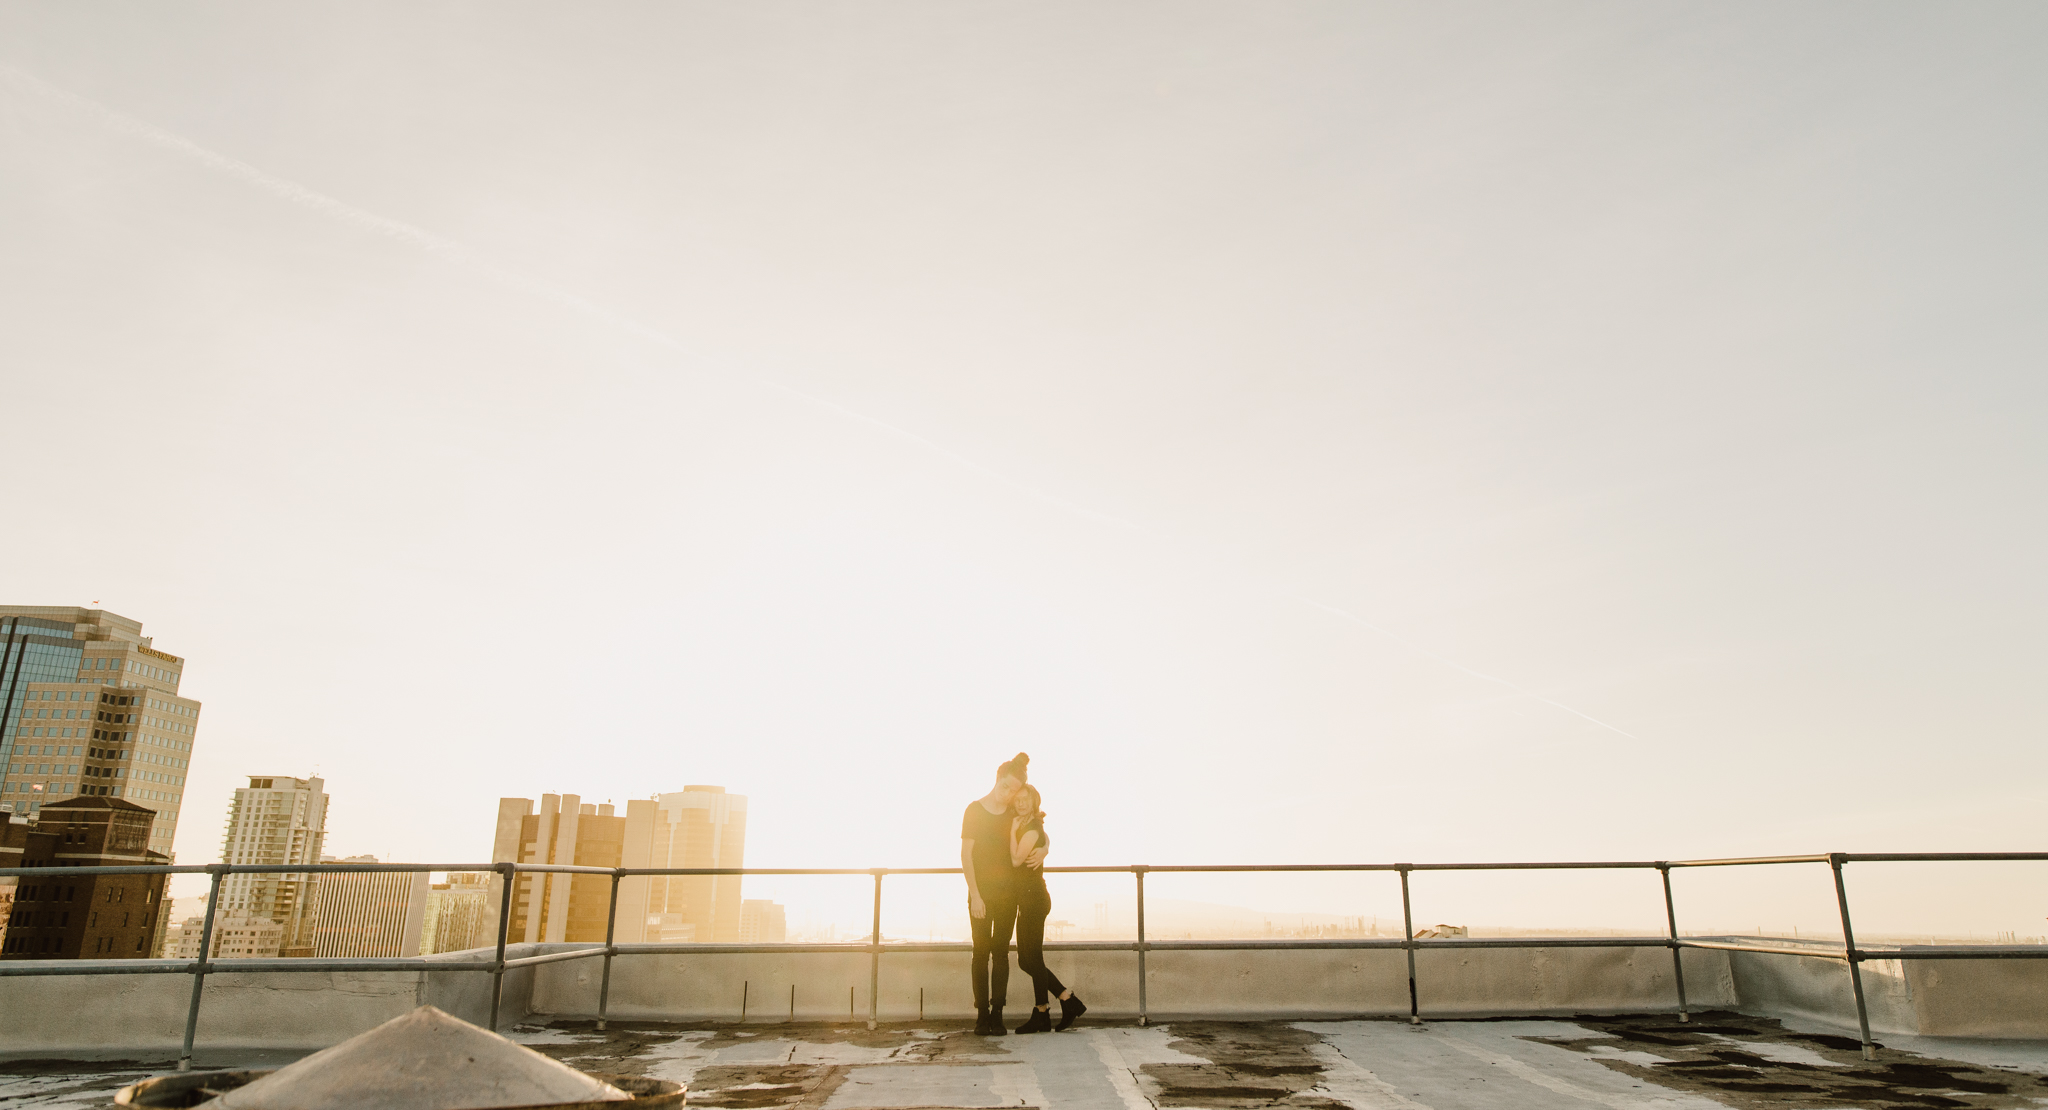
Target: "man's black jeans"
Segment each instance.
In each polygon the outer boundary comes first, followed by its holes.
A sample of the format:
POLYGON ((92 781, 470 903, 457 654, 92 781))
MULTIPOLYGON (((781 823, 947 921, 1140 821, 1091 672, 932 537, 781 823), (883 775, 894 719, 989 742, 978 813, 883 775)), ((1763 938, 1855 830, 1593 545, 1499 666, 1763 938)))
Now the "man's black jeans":
POLYGON ((987 917, 970 919, 973 948, 971 974, 974 999, 978 1010, 994 1005, 1001 1006, 1006 1001, 1010 968, 1010 945, 1017 910, 1014 902, 984 898, 987 917))

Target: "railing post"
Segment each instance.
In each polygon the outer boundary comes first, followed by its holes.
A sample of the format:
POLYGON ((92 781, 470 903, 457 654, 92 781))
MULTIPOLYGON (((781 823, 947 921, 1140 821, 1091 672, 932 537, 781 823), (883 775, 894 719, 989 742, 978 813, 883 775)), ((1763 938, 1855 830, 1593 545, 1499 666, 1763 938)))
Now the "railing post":
POLYGON ((1875 1047, 1871 1036, 1864 991, 1860 975, 1861 955, 1855 945, 1843 873, 1846 857, 1845 853, 1830 853, 1829 859, 1837 895, 1844 935, 1845 954, 1849 969, 1861 1037, 1862 1056, 1867 1060, 1875 1060, 1875 1047))
POLYGON ((1670 866, 1668 862, 1660 862, 1656 864, 1661 876, 1664 898, 1666 904, 1668 929, 1679 1008, 1679 1019, 1682 1023, 1689 1022, 1689 1016, 1681 958, 1682 950, 1678 943, 1679 936, 1675 920, 1675 909, 1670 878, 1670 866))
POLYGON ((221 885, 227 870, 227 864, 210 865, 211 882, 198 953, 193 972, 193 981, 178 1070, 189 1072, 193 1056, 197 1021, 200 1008, 205 975, 209 969, 212 952, 211 945, 221 885))
POLYGON ((1145 927, 1145 865, 1134 865, 1132 869, 1136 877, 1136 904, 1137 938, 1136 944, 1138 971, 1138 1023, 1141 1027, 1148 1024, 1147 973, 1147 945, 1145 927))
POLYGON ((607 1029, 607 1015, 609 982, 615 950, 615 929, 619 892, 623 870, 614 868, 612 876, 605 945, 596 1028, 600 1031, 607 1029))
POLYGON ((1404 922, 1404 945, 1406 952, 1408 979, 1408 989, 1411 1005, 1411 1025, 1420 1025, 1416 972, 1415 950, 1410 899, 1410 878, 1411 864, 1401 864, 1396 866, 1400 876, 1404 922))
MULTIPOLYGON (((887 869, 873 869, 874 885, 872 927, 870 947, 871 964, 870 969, 870 1011, 867 1021, 867 1028, 872 1031, 877 1027, 879 975, 879 960, 882 949, 881 915, 883 879, 887 869)), ((1008 959, 1006 952, 1002 958, 1008 959)))
POLYGON ((488 1028, 493 1032, 497 1032, 502 994, 506 946, 513 886, 516 878, 516 863, 499 863, 496 868, 501 876, 502 886, 495 960, 492 972, 492 993, 488 1028))

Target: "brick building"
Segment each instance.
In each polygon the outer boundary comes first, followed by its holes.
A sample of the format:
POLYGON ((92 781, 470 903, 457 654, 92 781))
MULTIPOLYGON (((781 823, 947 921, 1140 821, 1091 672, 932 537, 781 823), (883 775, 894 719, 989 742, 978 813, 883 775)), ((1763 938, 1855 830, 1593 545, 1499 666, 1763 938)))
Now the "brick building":
MULTIPOLYGON (((20 876, 0 893, 0 959, 117 959, 154 957, 159 953, 166 926, 163 897, 166 875, 82 875, 20 876)), ((30 824, 9 813, 0 814, 0 867, 88 867, 170 863, 168 855, 149 849, 156 812, 117 797, 75 797, 43 804, 39 821, 30 824)))

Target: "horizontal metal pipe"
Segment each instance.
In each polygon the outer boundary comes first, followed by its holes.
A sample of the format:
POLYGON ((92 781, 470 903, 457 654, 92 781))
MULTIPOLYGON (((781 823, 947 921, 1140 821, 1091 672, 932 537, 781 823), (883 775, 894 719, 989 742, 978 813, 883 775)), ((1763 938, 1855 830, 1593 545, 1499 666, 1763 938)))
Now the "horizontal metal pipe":
MULTIPOLYGON (((244 973, 273 973, 446 971, 493 971, 493 964, 462 961, 435 961, 417 957, 401 958, 233 958, 209 960, 204 969, 207 974, 244 973)), ((193 974, 197 969, 195 960, 59 960, 51 961, 0 961, 0 977, 53 975, 154 974, 193 974)))
MULTIPOLYGON (((1424 938, 1413 941, 1412 946, 1418 950, 1444 949, 1643 948, 1669 948, 1673 944, 1665 937, 1561 938, 1424 938)), ((1200 941, 1196 940, 1148 941, 1146 947, 1151 950, 1307 950, 1404 949, 1412 942, 1391 938, 1340 938, 1200 941)))
MULTIPOLYGON (((1047 873, 1127 873, 1140 869, 1151 872, 1212 873, 1434 871, 1637 869, 1770 865, 1827 862, 1827 854, 1660 861, 1549 861, 1545 862, 1265 864, 1052 866, 1044 869, 1047 873)), ((499 871, 508 865, 491 863, 375 864, 326 863, 286 865, 131 865, 96 867, 0 868, 0 876, 229 873, 233 874, 469 872, 499 871)), ((760 876, 957 875, 960 868, 608 868, 555 864, 509 864, 517 874, 553 873, 632 876, 760 876)), ((1848 862, 1935 862, 2048 861, 2048 852, 2010 852, 2006 853, 1912 853, 1842 854, 1848 862)))
POLYGON ((493 964, 486 962, 451 961, 431 961, 421 957, 377 958, 266 958, 214 959, 207 964, 206 971, 209 975, 243 972, 249 973, 355 972, 490 971, 493 964))
MULTIPOLYGON (((802 953, 868 953, 873 946, 864 942, 839 942, 760 944, 690 943, 643 943, 614 945, 617 956, 648 954, 689 953, 721 955, 729 954, 802 953)), ((920 946, 891 944, 884 944, 884 951, 916 951, 920 946)), ((970 950, 971 946, 960 943, 951 947, 935 948, 931 950, 970 950)))
POLYGON ((1843 859, 1847 862, 1903 862, 2022 861, 2048 861, 2048 852, 2019 852, 2015 853, 1885 853, 1873 854, 1843 853, 1843 859))
POLYGON ((1463 937, 1419 939, 1414 942, 1419 949, 1440 948, 1554 948, 1646 947, 1667 948, 1673 944, 1667 936, 1648 937, 1487 937, 1481 938, 1463 937))
MULTIPOLYGON (((1849 956, 1842 950, 1682 938, 1675 942, 1665 937, 1471 937, 1418 939, 1411 943, 1417 949, 1641 948, 1676 947, 1844 960, 1849 956)), ((425 972, 490 972, 497 968, 493 962, 404 957, 400 958, 238 958, 209 960, 206 973, 425 972)), ((1153 951, 1401 950, 1410 944, 1399 938, 1275 938, 1271 939, 1146 941, 1144 948, 1153 951)), ((195 960, 59 960, 55 961, 0 961, 0 978, 57 975, 191 974, 197 969, 195 960)), ((868 953, 874 946, 865 942, 762 944, 620 944, 612 949, 617 956, 671 954, 728 955, 792 953, 868 953)), ((1857 960, 1980 959, 2048 959, 2048 945, 1923 945, 1886 949, 1858 949, 1857 960)), ((590 947, 507 960, 506 969, 603 956, 605 946, 590 947)), ((967 942, 904 942, 882 944, 884 953, 970 952, 967 942)), ((1046 942, 1048 951, 1137 951, 1137 941, 1046 942)))
POLYGON ((1829 861, 1829 854, 1819 854, 1715 859, 1668 861, 1668 866, 1675 868, 1688 867, 1705 867, 1815 863, 1825 863, 1829 861))
POLYGON ((1940 959, 2037 959, 2048 958, 2048 945, 1971 945, 1931 946, 1906 946, 1895 949, 1874 950, 1866 948, 1858 949, 1857 957, 1860 961, 1940 959))
MULTIPOLYGON (((1303 950, 1404 949, 1408 942, 1392 938, 1296 938, 1145 941, 1146 950, 1303 950)), ((1415 948, 1672 948, 1670 938, 1658 937, 1574 937, 1426 938, 1413 941, 1415 948)), ((873 946, 860 942, 814 943, 738 944, 680 942, 615 945, 615 955, 654 954, 684 954, 867 953, 873 946)), ((1054 941, 1043 944, 1048 951, 1137 951, 1137 941, 1054 941)), ((884 942, 882 951, 899 953, 971 951, 967 942, 884 942)))
POLYGON ((1814 949, 1782 946, 1751 945, 1738 942, 1702 941, 1681 938, 1677 943, 1679 947, 1701 949, 1801 956, 1837 960, 1843 960, 1848 957, 1842 950, 1814 949))
POLYGON ((194 970, 195 960, 169 961, 147 960, 79 960, 21 961, 0 961, 0 977, 18 977, 56 975, 147 974, 191 974, 194 970))
POLYGON ((219 869, 232 874, 283 873, 364 873, 394 872, 403 873, 456 871, 461 872, 488 872, 496 869, 498 865, 489 864, 359 863, 321 863, 290 865, 206 865, 206 870, 219 869))
MULTIPOLYGON (((625 877, 642 876, 739 876, 745 875, 822 876, 872 876, 877 869, 759 868, 619 868, 616 872, 625 877)), ((911 874, 960 874, 960 868, 897 869, 882 869, 890 875, 911 874)))
POLYGON ((1562 861, 1529 863, 1503 862, 1419 864, 1304 864, 1282 865, 1149 865, 1146 870, 1152 872, 1285 872, 1318 871, 1401 871, 1532 870, 1614 869, 1656 869, 1658 863, 1646 861, 1562 861))
MULTIPOLYGON (((1861 946, 1852 954, 1858 962, 1888 960, 1943 959, 2048 959, 2048 945, 1910 945, 1875 949, 1861 946)), ((1717 950, 1805 956, 1835 960, 1849 959, 1851 954, 1840 948, 1813 948, 1777 945, 1758 945, 1743 942, 1681 938, 1677 946, 1717 950)))
POLYGON ((603 945, 594 947, 507 960, 504 965, 506 969, 601 956, 607 951, 603 945))
MULTIPOLYGON (((496 864, 421 864, 379 863, 375 864, 211 865, 133 865, 0 868, 0 876, 154 874, 275 874, 356 872, 361 873, 452 871, 483 872, 495 870, 496 864)), ((595 869, 606 874, 608 869, 595 869)))
POLYGON ((206 873, 206 867, 154 865, 115 865, 111 866, 86 866, 15 868, 0 868, 0 877, 24 877, 94 875, 177 874, 206 873))
POLYGON ((1353 939, 1332 939, 1311 941, 1257 940, 1236 942, 1188 940, 1147 940, 1144 947, 1149 951, 1300 950, 1338 950, 1379 949, 1400 950, 1406 947, 1406 943, 1398 938, 1353 939))
MULTIPOLYGON (((1674 947, 1844 960, 1848 955, 1841 950, 1682 938, 1675 942, 1663 937, 1470 937, 1415 940, 1415 949, 1651 948, 1674 947)), ((205 967, 209 974, 237 973, 396 972, 488 972, 496 969, 492 962, 405 958, 236 958, 211 960, 205 967)), ((1399 938, 1277 938, 1273 939, 1147 941, 1144 948, 1151 951, 1401 950, 1408 944, 1399 938)), ((193 974, 196 960, 59 960, 55 961, 0 961, 0 977, 55 975, 193 974)), ((792 953, 867 953, 873 945, 856 942, 775 944, 625 944, 614 946, 617 956, 671 954, 728 955, 792 953)), ((1884 949, 1858 949, 1859 961, 1888 960, 2048 959, 2048 945, 1926 945, 1884 949)), ((507 969, 602 956, 604 946, 506 960, 507 969)), ((884 953, 968 952, 972 947, 967 942, 905 942, 882 944, 884 953)), ((1137 951, 1136 941, 1046 942, 1048 951, 1137 951)))
MULTIPOLYGON (((618 869, 592 866, 557 864, 513 864, 512 869, 518 874, 541 873, 553 874, 558 873, 599 875, 610 876, 616 874, 618 869)), ((484 868, 479 870, 490 870, 495 868, 484 868)))

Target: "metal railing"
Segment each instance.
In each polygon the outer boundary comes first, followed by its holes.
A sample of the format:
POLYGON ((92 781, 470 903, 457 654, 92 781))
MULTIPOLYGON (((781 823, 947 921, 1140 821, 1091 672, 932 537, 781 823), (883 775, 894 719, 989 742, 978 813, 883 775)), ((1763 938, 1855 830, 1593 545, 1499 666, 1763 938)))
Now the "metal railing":
MULTIPOLYGON (((649 954, 744 954, 866 951, 870 958, 869 1029, 877 1025, 880 963, 883 952, 970 951, 967 942, 883 943, 881 928, 883 881, 889 875, 957 875, 960 868, 846 869, 766 868, 608 868, 547 864, 425 864, 363 863, 302 865, 186 865, 0 868, 0 877, 209 874, 212 881, 196 959, 24 961, 0 958, 0 977, 56 975, 190 974, 193 980, 178 1068, 189 1070, 206 976, 213 972, 435 971, 489 973, 492 977, 490 1028, 498 1028, 505 971, 596 956, 603 959, 596 1028, 606 1027, 612 965, 616 957, 649 954), (220 883, 229 874, 317 874, 362 872, 493 872, 500 877, 496 954, 491 961, 432 961, 422 958, 211 958, 220 883), (670 876, 873 876, 872 930, 866 943, 615 943, 619 887, 628 878, 670 876), (605 942, 600 945, 507 960, 506 955, 514 882, 522 874, 602 875, 611 878, 605 942)), ((1129 873, 1135 880, 1137 935, 1134 941, 1047 942, 1047 951, 1133 951, 1137 955, 1139 1024, 1148 1022, 1146 955, 1154 951, 1401 949, 1406 952, 1410 1023, 1421 1024, 1415 955, 1418 950, 1492 948, 1667 948, 1671 953, 1679 1021, 1690 1021, 1681 955, 1687 948, 1834 959, 1847 964, 1865 1059, 1875 1058, 1859 964, 1869 960, 2048 958, 2048 945, 1917 945, 1876 950, 1856 946, 1843 867, 1853 862, 2048 861, 2048 853, 1846 853, 1677 861, 1388 864, 1172 865, 1046 867, 1046 873, 1129 873), (1348 938, 1148 940, 1145 931, 1145 877, 1152 873, 1395 872, 1400 878, 1403 938, 1348 938), (1418 938, 1414 931, 1409 878, 1414 871, 1649 870, 1660 872, 1667 932, 1656 937, 1558 937, 1418 938), (1670 879, 1672 869, 1824 863, 1830 866, 1844 940, 1839 950, 1680 937, 1670 879)))

